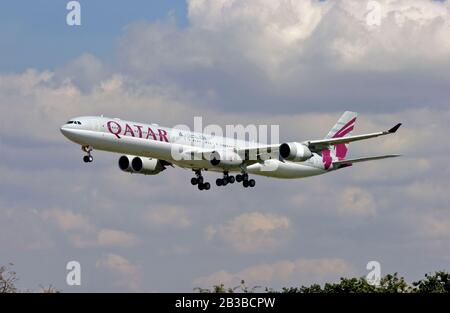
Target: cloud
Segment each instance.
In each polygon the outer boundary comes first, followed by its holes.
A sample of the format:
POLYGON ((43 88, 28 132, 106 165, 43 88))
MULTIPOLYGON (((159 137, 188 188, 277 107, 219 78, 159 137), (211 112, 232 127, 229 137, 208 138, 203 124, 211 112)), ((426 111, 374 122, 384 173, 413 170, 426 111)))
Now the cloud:
POLYGON ((73 84, 81 90, 86 92, 92 90, 92 88, 96 88, 100 83, 108 79, 112 75, 109 69, 107 69, 100 59, 93 55, 88 53, 84 53, 75 59, 70 61, 69 63, 55 70, 55 80, 68 84, 69 83, 73 84))
POLYGON ((152 209, 148 211, 144 214, 144 220, 147 225, 154 228, 164 228, 168 227, 181 228, 186 228, 191 226, 192 222, 185 209, 181 207, 170 206, 168 207, 164 207, 152 209))
POLYGON ((246 286, 254 287, 252 286, 273 287, 278 286, 291 287, 305 285, 312 283, 320 283, 334 281, 341 277, 354 275, 356 271, 353 265, 344 260, 329 258, 314 259, 299 258, 294 260, 282 260, 271 263, 267 263, 259 264, 247 267, 237 272, 233 273, 223 270, 218 271, 206 276, 196 278, 193 282, 194 287, 209 287, 223 283, 226 287, 233 287, 240 284, 240 280, 245 280, 246 286))
MULTIPOLYGON (((54 248, 55 244, 54 240, 39 215, 36 209, 32 209, 15 205, 8 205, 1 200, 0 201, 0 246, 3 251, 8 251, 12 254, 18 251, 30 251, 49 250, 54 248)), ((10 256, 5 253, 2 256, 4 262, 11 262, 10 256)))
POLYGON ((138 267, 134 265, 128 260, 120 255, 114 254, 108 254, 96 262, 96 267, 100 269, 104 269, 111 272, 115 279, 115 285, 122 287, 128 288, 134 291, 139 290, 141 282, 140 279, 140 272, 138 267))
POLYGON ((119 230, 104 228, 99 229, 87 219, 88 218, 80 214, 76 214, 68 210, 51 209, 53 210, 46 210, 41 213, 42 218, 46 221, 51 220, 57 227, 68 235, 69 242, 74 246, 78 248, 84 248, 104 246, 133 247, 139 243, 138 238, 133 234, 119 230))
POLYGON ((361 188, 357 187, 348 187, 342 191, 342 193, 338 196, 339 200, 339 205, 338 209, 339 213, 343 215, 360 216, 372 216, 376 214, 376 204, 374 198, 370 192, 361 188))
POLYGON ((450 200, 450 196, 447 191, 450 190, 450 184, 447 182, 443 182, 430 179, 424 179, 422 180, 414 181, 405 188, 406 195, 418 203, 425 204, 432 204, 438 205, 446 202, 450 200))
POLYGON ((137 245, 138 241, 137 237, 133 234, 128 233, 123 231, 110 229, 101 229, 98 233, 98 241, 99 245, 104 246, 112 246, 116 245, 121 246, 132 246, 137 245))
POLYGON ((410 107, 419 107, 427 102, 444 109, 450 93, 443 88, 450 80, 448 73, 450 49, 449 3, 429 0, 403 1, 380 0, 380 26, 372 26, 366 21, 373 12, 366 1, 351 0, 345 1, 253 1, 247 2, 223 0, 213 1, 194 1, 188 1, 189 26, 179 29, 173 21, 157 23, 137 23, 129 25, 119 44, 120 58, 123 71, 140 80, 153 83, 157 81, 176 86, 195 95, 199 106, 212 106, 230 110, 276 112, 321 111, 338 110, 343 106, 357 107, 369 111, 391 111, 410 107), (434 90, 430 94, 423 90, 434 90))
POLYGON ((80 214, 76 214, 68 210, 50 209, 52 210, 47 210, 42 213, 43 220, 50 220, 56 224, 61 230, 66 231, 76 231, 89 232, 94 230, 95 226, 90 223, 87 218, 80 214))
POLYGON ((439 238, 447 241, 450 236, 450 216, 422 216, 420 223, 420 227, 426 236, 434 238, 439 238))
POLYGON ((282 65, 300 66, 306 60, 314 62, 314 59, 309 59, 313 53, 319 54, 319 59, 332 62, 332 65, 345 66, 359 70, 363 69, 395 71, 403 65, 414 65, 416 58, 433 62, 446 62, 446 56, 450 53, 449 26, 449 4, 445 2, 421 0, 404 0, 398 1, 382 0, 376 1, 378 11, 369 2, 356 0, 338 1, 261 1, 244 2, 225 0, 216 1, 200 0, 188 1, 188 15, 193 30, 205 30, 216 33, 232 33, 233 45, 246 52, 245 57, 254 62, 261 61, 258 66, 265 69, 281 70, 282 65), (372 16, 380 20, 375 27, 370 21, 372 16), (271 67, 273 60, 280 67, 271 67), (427 44, 417 45, 425 40, 427 44))
POLYGON ((134 234, 118 230, 110 229, 99 229, 101 230, 91 233, 72 233, 68 236, 70 243, 74 246, 78 248, 84 248, 107 247, 123 247, 130 248, 135 246, 139 244, 140 240, 134 234))
POLYGON ((224 224, 217 227, 211 226, 207 227, 205 231, 208 240, 214 239, 216 236, 228 245, 237 251, 245 253, 264 252, 270 251, 284 244, 286 240, 287 231, 291 223, 288 217, 275 214, 265 213, 254 212, 250 213, 244 213, 235 217, 224 224))

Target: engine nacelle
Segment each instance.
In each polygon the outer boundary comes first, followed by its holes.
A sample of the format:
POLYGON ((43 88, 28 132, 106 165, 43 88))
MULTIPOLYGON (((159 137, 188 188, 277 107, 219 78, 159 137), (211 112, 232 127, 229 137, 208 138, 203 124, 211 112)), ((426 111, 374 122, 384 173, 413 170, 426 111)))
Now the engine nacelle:
POLYGON ((222 151, 213 151, 210 155, 210 164, 214 166, 225 168, 235 168, 240 166, 243 162, 242 158, 236 153, 232 151, 224 150, 222 151))
POLYGON ((118 162, 120 170, 132 173, 137 173, 147 175, 153 175, 157 174, 165 169, 164 165, 162 164, 160 160, 156 159, 139 157, 135 157, 126 155, 124 155, 119 158, 118 162))
POLYGON ((292 142, 290 143, 285 143, 281 144, 279 149, 280 155, 282 158, 287 160, 299 162, 304 161, 308 159, 312 156, 312 153, 308 147, 300 143, 296 142, 292 142))

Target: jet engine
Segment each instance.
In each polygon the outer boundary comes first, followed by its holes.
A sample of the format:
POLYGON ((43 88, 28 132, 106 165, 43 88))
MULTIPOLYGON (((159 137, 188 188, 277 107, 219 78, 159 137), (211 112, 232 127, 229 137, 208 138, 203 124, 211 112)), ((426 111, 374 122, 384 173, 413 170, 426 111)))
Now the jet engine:
POLYGON ((124 155, 119 158, 118 164, 119 168, 123 171, 133 173, 138 173, 146 175, 154 175, 159 173, 165 169, 165 167, 160 160, 151 158, 138 157, 124 155))
POLYGON ((279 149, 280 155, 282 158, 287 160, 299 162, 304 161, 308 159, 312 156, 312 153, 308 147, 300 143, 296 142, 292 142, 290 143, 285 143, 281 144, 279 149))
POLYGON ((222 151, 213 151, 210 155, 209 159, 211 165, 224 168, 235 168, 241 165, 243 162, 242 158, 236 153, 232 151, 224 150, 222 151))

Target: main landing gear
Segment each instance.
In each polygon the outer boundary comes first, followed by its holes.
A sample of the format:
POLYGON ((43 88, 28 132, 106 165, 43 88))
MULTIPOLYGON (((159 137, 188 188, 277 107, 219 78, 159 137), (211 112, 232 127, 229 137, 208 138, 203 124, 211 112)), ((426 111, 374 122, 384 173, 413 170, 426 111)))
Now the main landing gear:
POLYGON ((228 171, 225 171, 224 174, 223 178, 218 178, 216 181, 216 185, 219 186, 226 186, 228 183, 233 184, 235 181, 235 177, 229 175, 228 171))
POLYGON ((91 146, 82 146, 82 150, 87 153, 85 154, 87 155, 83 156, 83 160, 86 164, 87 163, 93 162, 93 155, 92 157, 91 153, 93 149, 91 146))
MULTIPOLYGON (((247 188, 250 187, 254 187, 256 183, 254 179, 249 179, 248 174, 243 170, 242 174, 239 174, 235 177, 231 175, 226 170, 223 174, 223 178, 219 178, 215 181, 217 186, 225 186, 229 184, 233 184, 235 182, 242 182, 243 187, 247 188)), ((209 190, 211 186, 209 182, 205 182, 200 170, 194 170, 195 174, 195 177, 191 178, 191 185, 197 185, 199 190, 209 190)))
POLYGON ((209 190, 210 188, 211 187, 209 182, 204 182, 204 179, 202 175, 201 174, 201 170, 196 170, 194 171, 196 176, 191 179, 191 184, 193 185, 197 185, 199 190, 209 190))
POLYGON ((248 173, 244 172, 241 173, 243 174, 237 174, 236 177, 229 175, 229 173, 228 172, 224 172, 224 174, 223 178, 218 178, 216 181, 216 185, 219 186, 225 186, 230 183, 231 184, 232 184, 236 181, 237 183, 242 182, 243 186, 243 187, 247 188, 248 187, 254 187, 256 183, 254 179, 249 179, 248 177, 248 173))
POLYGON ((254 179, 249 179, 248 177, 248 173, 244 172, 241 174, 236 175, 236 181, 238 182, 242 182, 243 187, 247 188, 248 187, 254 187, 256 183, 254 179))

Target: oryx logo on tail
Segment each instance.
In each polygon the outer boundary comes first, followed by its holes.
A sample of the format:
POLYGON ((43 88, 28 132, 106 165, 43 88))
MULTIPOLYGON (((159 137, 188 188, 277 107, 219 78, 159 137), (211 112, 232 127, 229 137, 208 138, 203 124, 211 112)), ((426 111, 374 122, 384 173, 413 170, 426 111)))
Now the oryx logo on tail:
MULTIPOLYGON (((357 113, 349 111, 346 111, 330 131, 324 139, 340 138, 345 136, 349 134, 353 131, 357 117, 357 113)), ((348 144, 344 143, 334 145, 334 151, 330 151, 330 149, 326 149, 322 150, 322 159, 325 169, 329 169, 333 161, 333 155, 339 160, 344 160, 346 155, 348 151, 348 144)))

